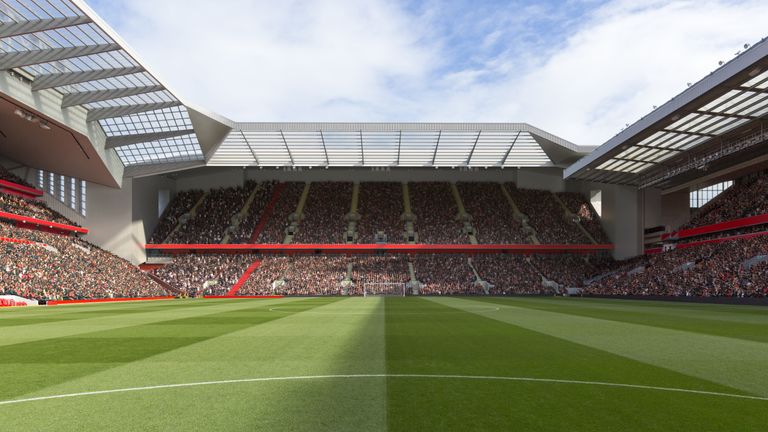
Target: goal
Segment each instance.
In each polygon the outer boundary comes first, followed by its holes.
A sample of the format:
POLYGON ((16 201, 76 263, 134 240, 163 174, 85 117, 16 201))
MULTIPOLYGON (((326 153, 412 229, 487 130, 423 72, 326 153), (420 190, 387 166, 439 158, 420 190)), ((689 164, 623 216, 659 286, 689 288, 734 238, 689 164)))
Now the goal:
POLYGON ((406 296, 406 283, 382 282, 365 282, 363 285, 363 293, 364 297, 371 296, 406 296))

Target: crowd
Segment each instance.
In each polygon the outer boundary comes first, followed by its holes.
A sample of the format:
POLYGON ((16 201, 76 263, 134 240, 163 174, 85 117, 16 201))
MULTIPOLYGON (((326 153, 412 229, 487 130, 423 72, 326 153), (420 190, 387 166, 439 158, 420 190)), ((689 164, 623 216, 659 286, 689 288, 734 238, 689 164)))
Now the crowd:
POLYGON ((404 222, 400 219, 403 212, 403 202, 402 183, 372 183, 361 183, 358 207, 358 211, 361 216, 357 229, 358 237, 358 243, 368 244, 375 243, 376 233, 380 231, 385 234, 388 243, 403 243, 404 222))
POLYGON ((173 258, 173 263, 154 270, 153 273, 159 278, 190 297, 197 297, 203 295, 223 295, 236 284, 245 271, 257 259, 254 255, 244 254, 194 254, 190 255, 180 255, 173 258))
POLYGON ((293 242, 307 244, 330 243, 345 243, 344 237, 347 227, 345 216, 349 213, 352 196, 352 183, 346 182, 319 182, 311 184, 308 197, 303 212, 303 218, 299 226, 298 234, 294 236, 293 242))
POLYGON ((167 295, 163 289, 135 266, 113 254, 75 237, 19 228, 5 223, 0 223, 0 236, 5 239, 0 244, 0 293, 16 295, 27 298, 60 300, 65 299, 121 298, 144 297, 167 295), (16 242, 7 239, 13 239, 22 242, 16 242))
POLYGON ((493 183, 458 183, 457 186, 459 190, 466 210, 473 218, 473 225, 476 231, 476 238, 479 243, 486 244, 517 244, 528 243, 522 230, 522 225, 514 216, 514 212, 503 193, 501 184, 493 183))
MULTIPOLYGON (((470 238, 465 228, 473 227, 478 242, 484 244, 519 244, 529 242, 521 224, 498 183, 458 183, 457 187, 468 215, 466 219, 460 220, 458 207, 448 182, 409 182, 411 207, 416 218, 415 227, 421 244, 454 244, 469 243, 470 238)), ((247 243, 273 195, 276 183, 268 182, 259 184, 249 181, 242 187, 217 189, 208 194, 193 217, 174 231, 180 220, 200 198, 201 191, 180 192, 170 204, 152 238, 154 242, 183 243, 220 243, 229 226, 236 226, 229 241, 233 243, 247 243), (236 220, 250 194, 255 191, 255 196, 242 220, 236 220)), ((292 182, 286 184, 256 243, 282 243, 292 222, 299 226, 292 242, 306 244, 345 243, 354 185, 350 182, 320 182, 311 184, 300 222, 289 219, 296 211, 305 183, 292 182)), ((549 191, 518 189, 511 183, 509 187, 514 201, 536 231, 540 242, 546 244, 581 244, 591 242, 578 227, 578 222, 600 243, 610 242, 602 228, 599 217, 585 198, 577 194, 558 194, 573 214, 569 220, 564 209, 549 191)), ((357 229, 357 243, 375 243, 377 232, 384 232, 388 243, 402 243, 405 226, 402 185, 398 183, 373 182, 360 184, 357 229)))
POLYGON ((647 296, 652 295, 668 296, 739 297, 768 297, 768 285, 765 284, 767 268, 763 263, 747 270, 745 263, 756 257, 768 255, 768 236, 754 237, 756 238, 705 244, 699 246, 674 250, 633 260, 633 265, 625 267, 596 280, 585 288, 586 294, 647 296))
POLYGON ((286 236, 286 229, 289 224, 289 216, 296 211, 305 183, 292 182, 287 184, 280 197, 267 223, 256 242, 266 244, 279 244, 283 243, 286 236))
POLYGON ((17 215, 29 217, 47 221, 76 226, 77 224, 62 215, 54 210, 49 208, 44 202, 40 201, 27 199, 12 195, 0 193, 0 211, 17 215))
POLYGON ((596 268, 586 258, 586 256, 576 255, 561 255, 538 255, 532 256, 530 262, 544 277, 561 285, 567 287, 579 287, 583 286, 585 281, 594 275, 596 268))
POLYGON ((206 244, 216 244, 221 242, 226 235, 225 230, 234 222, 233 217, 237 215, 256 186, 255 182, 247 181, 243 187, 230 187, 211 190, 197 210, 195 216, 190 219, 168 237, 167 242, 185 244, 193 243, 206 244))
POLYGON ((420 243, 435 244, 456 244, 469 242, 467 235, 462 232, 462 225, 456 218, 459 212, 455 200, 452 195, 449 183, 441 182, 409 182, 410 199, 412 210, 417 218, 415 226, 418 233, 420 243))
POLYGON ((176 194, 172 201, 171 201, 163 212, 157 227, 156 228, 150 239, 150 243, 157 244, 162 243, 175 228, 178 224, 181 217, 190 211, 203 195, 203 190, 191 190, 187 191, 182 191, 176 194))
POLYGON ((713 224, 720 222, 768 213, 768 174, 762 173, 751 177, 745 177, 700 208, 693 216, 690 222, 680 229, 684 229, 713 224))
POLYGON ((297 296, 338 295, 342 294, 341 282, 346 278, 348 258, 341 256, 296 256, 294 257, 266 257, 261 261, 261 265, 249 278, 240 290, 238 295, 278 295, 297 296))
POLYGON ((0 164, 0 180, 3 180, 14 183, 31 188, 36 189, 36 187, 27 182, 23 179, 5 168, 0 164))
POLYGON ((389 256, 367 256, 355 257, 353 264, 353 268, 352 279, 355 285, 355 293, 361 294, 364 292, 373 293, 388 292, 397 294, 401 292, 404 286, 410 279, 408 267, 408 262, 405 256, 401 255, 393 255, 389 256))
POLYGON ((449 295, 478 294, 483 290, 475 284, 476 278, 469 264, 466 256, 456 255, 414 255, 413 260, 414 270, 418 281, 422 283, 419 294, 426 295, 449 295))
POLYGON ((527 260, 525 256, 515 255, 497 255, 480 255, 473 257, 472 262, 482 279, 491 285, 490 295, 533 294, 553 293, 552 289, 543 288, 540 274, 527 260))
POLYGON ((569 192, 557 193, 557 195, 569 211, 578 217, 579 222, 598 244, 607 244, 611 243, 606 234, 602 226, 599 216, 590 203, 582 194, 569 192))
POLYGON ((274 182, 262 182, 256 189, 253 201, 251 203, 244 218, 240 222, 232 237, 231 243, 250 243, 251 237, 256 226, 259 222, 265 209, 272 197, 276 183, 274 182))
POLYGON ((517 189, 512 183, 509 188, 511 194, 520 211, 528 217, 528 222, 536 231, 538 240, 544 244, 583 244, 589 242, 573 220, 568 220, 564 210, 555 199, 551 192, 541 190, 517 189))

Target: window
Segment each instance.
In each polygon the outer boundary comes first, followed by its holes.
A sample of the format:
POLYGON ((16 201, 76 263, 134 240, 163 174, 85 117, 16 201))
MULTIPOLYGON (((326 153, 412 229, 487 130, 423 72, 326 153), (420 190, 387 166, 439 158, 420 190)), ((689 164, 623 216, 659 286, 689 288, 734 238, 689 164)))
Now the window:
POLYGON ((48 173, 48 192, 51 196, 55 196, 55 174, 53 173, 48 173))
POLYGON ((58 183, 58 198, 62 203, 66 203, 65 182, 65 177, 60 175, 58 178, 59 182, 58 183))
POLYGON ((76 211, 78 202, 77 196, 77 192, 76 179, 74 178, 69 178, 70 185, 70 189, 69 194, 70 194, 69 201, 69 205, 71 209, 76 211))
POLYGON ((699 208, 708 203, 708 202, 733 185, 733 181, 726 181, 690 192, 690 208, 699 208))
POLYGON ((81 195, 80 196, 80 212, 83 217, 87 216, 87 212, 86 195, 87 197, 86 183, 84 180, 80 180, 81 195))

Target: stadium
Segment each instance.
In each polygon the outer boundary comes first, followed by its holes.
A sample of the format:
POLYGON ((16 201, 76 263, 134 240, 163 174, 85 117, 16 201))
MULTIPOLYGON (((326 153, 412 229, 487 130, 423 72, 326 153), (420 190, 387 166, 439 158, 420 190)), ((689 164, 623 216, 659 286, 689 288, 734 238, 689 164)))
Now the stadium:
POLYGON ((296 430, 766 431, 768 417, 768 40, 747 41, 732 58, 600 144, 580 145, 525 122, 451 122, 235 121, 189 102, 83 0, 0 0, 0 359, 5 366, 0 383, 0 429, 5 431, 296 430))

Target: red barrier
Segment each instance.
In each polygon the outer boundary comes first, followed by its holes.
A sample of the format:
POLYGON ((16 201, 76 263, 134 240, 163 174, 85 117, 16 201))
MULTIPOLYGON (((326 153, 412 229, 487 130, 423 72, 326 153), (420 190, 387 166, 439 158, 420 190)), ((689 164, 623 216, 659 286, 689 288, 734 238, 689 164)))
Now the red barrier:
POLYGON ((143 301, 166 300, 170 300, 175 299, 175 297, 169 296, 164 296, 160 297, 131 298, 116 298, 94 299, 66 300, 51 300, 47 301, 47 305, 52 306, 58 305, 77 304, 100 303, 122 302, 135 301, 143 301))
POLYGON ((0 211, 0 219, 10 220, 16 222, 16 226, 23 228, 40 228, 47 231, 52 231, 58 233, 71 233, 86 234, 89 232, 87 229, 70 225, 47 221, 0 211))
POLYGON ((155 270, 161 268, 165 266, 165 264, 152 264, 144 263, 137 266, 143 271, 150 271, 155 270))
POLYGON ((148 251, 168 252, 177 254, 194 252, 213 253, 243 253, 276 254, 368 254, 380 253, 401 254, 468 254, 491 253, 526 254, 557 253, 593 253, 603 251, 610 251, 614 249, 614 244, 562 245, 499 244, 485 244, 481 245, 467 244, 320 244, 167 244, 147 244, 144 248, 148 251))
POLYGON ((43 191, 33 188, 15 183, 10 181, 4 180, 0 180, 0 191, 6 192, 10 192, 11 194, 21 196, 27 198, 35 198, 39 197, 43 195, 43 191))
POLYGON ((239 279, 235 285, 227 292, 226 296, 235 296, 240 289, 245 283, 254 271, 259 268, 261 262, 260 260, 256 260, 248 267, 244 273, 239 279))
POLYGON ((272 196, 269 202, 265 208, 250 238, 250 243, 255 243, 258 239, 259 236, 266 226, 282 193, 286 187, 286 183, 279 183, 275 188, 272 196))
POLYGON ((698 227, 683 230, 662 235, 662 241, 671 240, 676 240, 703 235, 708 234, 738 229, 763 224, 768 224, 768 214, 761 215, 744 218, 698 227))
POLYGON ((223 296, 204 296, 203 299, 278 299, 285 297, 281 295, 276 295, 254 296, 234 296, 227 295, 223 296))
MULTIPOLYGON (((761 232, 744 234, 725 237, 697 241, 685 243, 672 244, 670 250, 691 248, 707 244, 721 243, 731 241, 748 239, 768 235, 768 231, 763 231, 761 232)), ((664 248, 661 247, 657 248, 645 249, 645 254, 658 254, 664 252, 664 248)))

